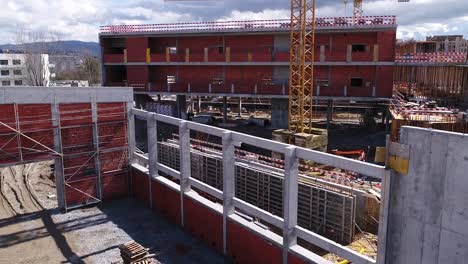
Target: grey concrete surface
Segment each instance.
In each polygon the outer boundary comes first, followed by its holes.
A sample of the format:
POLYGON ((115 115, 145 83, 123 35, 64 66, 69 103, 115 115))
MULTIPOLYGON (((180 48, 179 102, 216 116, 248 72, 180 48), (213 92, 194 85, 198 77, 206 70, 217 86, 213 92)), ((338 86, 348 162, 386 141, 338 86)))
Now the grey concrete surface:
POLYGON ((401 131, 401 143, 410 145, 409 175, 395 175, 391 181, 390 205, 388 219, 388 233, 386 251, 386 263, 422 263, 426 264, 439 263, 468 263, 468 135, 456 133, 410 127, 403 127, 401 131))
POLYGON ((180 228, 144 207, 140 203, 133 200, 119 200, 108 203, 104 203, 97 207, 78 209, 62 215, 58 210, 44 211, 7 219, 0 219, 0 263, 115 263, 121 260, 118 245, 133 240, 150 249, 150 253, 156 254, 154 259, 161 263, 226 263, 224 257, 216 253, 206 245, 180 228))

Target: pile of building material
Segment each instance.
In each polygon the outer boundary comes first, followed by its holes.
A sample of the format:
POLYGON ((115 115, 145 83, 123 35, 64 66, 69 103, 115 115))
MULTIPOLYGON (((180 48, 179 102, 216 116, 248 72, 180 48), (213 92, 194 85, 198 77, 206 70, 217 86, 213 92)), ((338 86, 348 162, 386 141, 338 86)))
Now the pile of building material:
POLYGON ((273 131, 273 140, 280 142, 293 144, 300 147, 316 150, 323 151, 327 151, 328 139, 328 131, 325 129, 314 128, 309 131, 305 131, 305 133, 293 133, 289 130, 281 129, 273 131))
POLYGON ((395 93, 391 102, 390 112, 392 116, 392 131, 391 133, 393 141, 398 141, 400 128, 403 126, 412 126, 436 129, 455 132, 464 133, 468 133, 468 124, 467 113, 463 112, 458 109, 453 109, 445 107, 441 107, 436 104, 436 102, 431 101, 415 103, 406 101, 403 95, 395 93))
POLYGON ((142 246, 134 241, 130 241, 128 242, 123 244, 119 246, 119 248, 121 255, 124 264, 147 264, 152 262, 149 258, 153 255, 150 255, 148 251, 149 249, 142 246))

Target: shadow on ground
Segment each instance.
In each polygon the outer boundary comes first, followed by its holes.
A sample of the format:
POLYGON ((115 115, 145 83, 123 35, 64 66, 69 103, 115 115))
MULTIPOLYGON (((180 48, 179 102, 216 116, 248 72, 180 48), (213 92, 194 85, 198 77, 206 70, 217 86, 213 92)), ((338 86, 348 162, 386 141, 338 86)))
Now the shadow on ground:
POLYGON ((201 241, 187 233, 179 227, 167 221, 161 216, 152 212, 134 200, 126 199, 101 204, 100 206, 74 210, 66 214, 62 214, 56 210, 46 210, 4 219, 0 219, 0 263, 114 263, 120 261, 120 253, 117 246, 127 241, 134 240, 146 247, 150 248, 150 253, 156 254, 155 259, 162 263, 226 263, 225 258, 210 248, 201 241))

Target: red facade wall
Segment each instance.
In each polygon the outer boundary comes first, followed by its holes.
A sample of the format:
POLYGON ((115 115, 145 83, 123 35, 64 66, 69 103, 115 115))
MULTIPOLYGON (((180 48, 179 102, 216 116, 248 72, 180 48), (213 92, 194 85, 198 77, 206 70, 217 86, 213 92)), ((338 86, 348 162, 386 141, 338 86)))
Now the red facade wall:
POLYGON ((148 38, 144 37, 129 37, 127 40, 126 44, 127 54, 127 61, 130 62, 145 62, 146 60, 146 51, 148 47, 148 38))
POLYGON ((133 86, 137 85, 138 86, 143 85, 147 86, 149 76, 148 75, 148 66, 134 65, 130 65, 128 66, 127 67, 127 82, 129 86, 133 86))
POLYGON ((394 61, 395 59, 395 51, 396 35, 396 31, 389 31, 385 32, 378 32, 377 35, 377 44, 379 44, 379 60, 382 61, 394 61))
MULTIPOLYGON (((258 94, 283 94, 282 83, 265 84, 263 80, 271 78, 273 74, 273 65, 251 66, 231 66, 195 65, 191 66, 181 65, 177 66, 170 63, 166 66, 126 65, 126 78, 129 86, 144 85, 151 83, 151 91, 189 92, 187 84, 191 84, 191 93, 209 93, 208 86, 211 82, 211 93, 230 93, 232 82, 235 86, 235 93, 253 93, 256 84, 258 94), (171 84, 169 90, 167 84, 167 76, 176 76, 176 84, 171 84), (224 84, 217 84, 213 82, 213 78, 224 78, 224 84)), ((265 62, 278 61, 289 62, 289 53, 284 51, 284 46, 279 51, 275 47, 275 34, 257 35, 219 35, 206 36, 184 36, 139 38, 135 37, 129 37, 126 42, 128 57, 129 62, 146 63, 146 47, 151 48, 151 62, 166 62, 166 47, 177 47, 177 54, 170 54, 170 62, 185 62, 185 51, 189 49, 189 62, 204 62, 204 49, 208 47, 208 62, 226 62, 226 51, 224 47, 230 47, 230 62, 265 62)), ((355 44, 365 45, 365 51, 355 51, 351 53, 351 62, 373 62, 375 45, 379 44, 378 61, 393 62, 394 58, 396 30, 378 32, 326 33, 316 34, 315 61, 320 61, 320 47, 324 46, 325 62, 346 62, 348 46, 355 44)), ((347 96, 372 96, 372 86, 376 85, 376 96, 391 97, 392 66, 329 66, 316 66, 316 79, 329 79, 328 73, 331 72, 330 87, 321 87, 320 95, 333 96, 344 96, 343 86, 348 86, 347 96), (350 87, 350 77, 362 77, 368 85, 360 88, 350 87)), ((104 62, 112 62, 122 60, 113 54, 104 55, 104 62)), ((120 81, 110 71, 106 71, 108 78, 115 82, 120 81)))

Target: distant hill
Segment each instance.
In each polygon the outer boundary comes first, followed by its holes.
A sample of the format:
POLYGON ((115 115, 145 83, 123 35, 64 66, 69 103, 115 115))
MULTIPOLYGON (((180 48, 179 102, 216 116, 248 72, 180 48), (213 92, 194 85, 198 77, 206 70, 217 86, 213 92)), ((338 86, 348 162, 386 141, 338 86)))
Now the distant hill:
POLYGON ((42 52, 45 50, 52 55, 90 55, 100 57, 100 48, 99 43, 95 42, 88 42, 76 41, 73 40, 69 41, 43 42, 38 42, 15 45, 17 44, 6 44, 0 45, 0 50, 8 50, 11 52, 20 52, 26 49, 35 52, 42 52))

